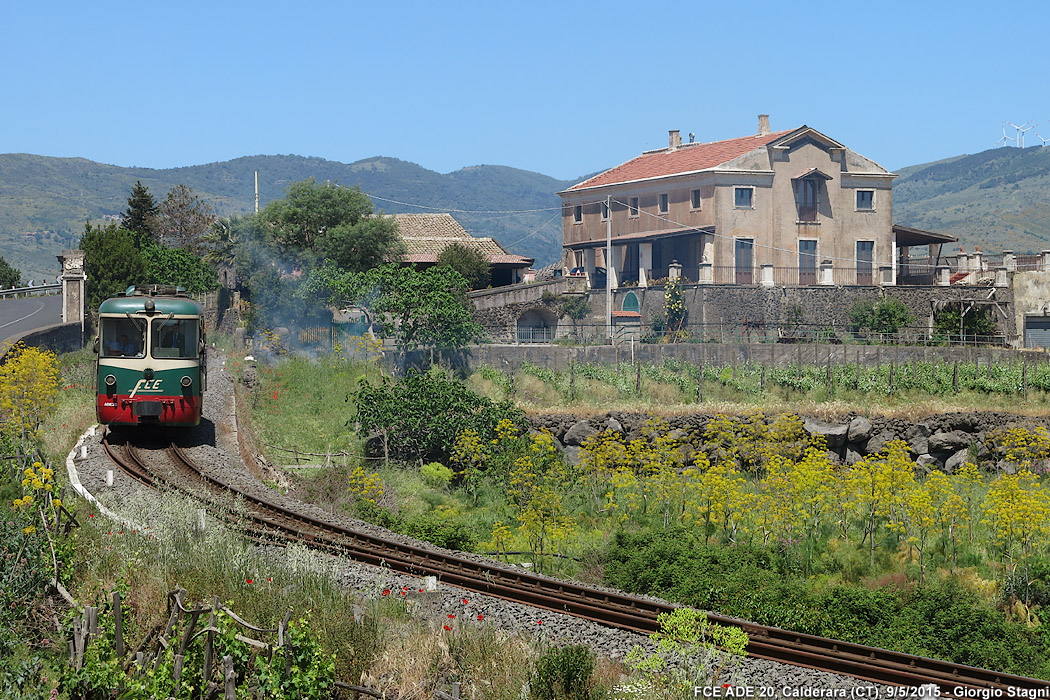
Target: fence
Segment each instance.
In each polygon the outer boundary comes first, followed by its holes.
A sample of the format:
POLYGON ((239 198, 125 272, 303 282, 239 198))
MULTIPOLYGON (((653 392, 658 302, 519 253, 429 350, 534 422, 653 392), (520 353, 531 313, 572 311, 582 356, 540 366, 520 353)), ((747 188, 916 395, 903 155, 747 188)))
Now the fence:
MULTIPOLYGON (((157 625, 146 634, 136 648, 128 651, 124 637, 123 599, 119 590, 111 594, 108 611, 112 618, 112 653, 121 669, 130 677, 141 676, 157 671, 170 655, 172 663, 172 696, 177 696, 184 682, 191 674, 204 682, 203 698, 215 698, 221 691, 225 700, 236 700, 238 696, 238 668, 231 653, 215 658, 221 647, 217 642, 225 627, 220 617, 228 618, 235 631, 233 638, 254 649, 271 664, 271 669, 282 667, 286 679, 291 676, 295 657, 290 630, 291 611, 287 613, 276 629, 255 627, 213 597, 211 606, 185 607, 185 589, 177 589, 168 594, 168 616, 166 624, 157 625), (186 667, 187 659, 201 660, 199 669, 186 667), (199 641, 202 647, 199 655, 190 647, 199 641), (207 625, 199 626, 201 618, 206 616, 207 625)), ((98 607, 87 606, 73 621, 73 634, 68 643, 70 666, 76 671, 82 670, 87 649, 102 636, 98 607)), ((333 681, 335 689, 377 698, 391 697, 372 688, 333 681)), ((433 696, 439 700, 459 700, 460 683, 453 683, 451 695, 435 690, 433 696)), ((250 689, 251 697, 262 697, 263 688, 250 689)), ((246 677, 246 669, 241 668, 241 679, 246 677)), ((246 660, 238 658, 242 666, 246 660)))

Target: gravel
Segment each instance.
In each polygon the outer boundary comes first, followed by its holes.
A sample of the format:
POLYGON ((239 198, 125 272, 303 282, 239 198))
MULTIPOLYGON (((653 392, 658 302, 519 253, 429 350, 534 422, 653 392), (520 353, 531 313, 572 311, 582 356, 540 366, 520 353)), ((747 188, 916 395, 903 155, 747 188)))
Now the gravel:
MULTIPOLYGON (((633 647, 655 648, 643 635, 611 629, 582 619, 532 607, 438 583, 433 591, 419 591, 427 587, 423 579, 339 558, 337 568, 341 584, 368 599, 387 595, 406 598, 409 608, 435 625, 491 624, 551 644, 586 644, 599 654, 614 660, 623 660, 633 647)), ((336 524, 418 546, 442 551, 430 544, 399 535, 369 523, 294 500, 265 485, 244 466, 235 417, 234 382, 221 356, 210 350, 208 380, 202 422, 197 428, 170 433, 198 464, 238 488, 336 524)), ((858 689, 872 689, 860 697, 884 697, 883 687, 851 678, 753 658, 731 657, 719 677, 740 692, 750 687, 753 697, 848 697, 858 689)), ((118 513, 124 504, 157 498, 157 492, 140 485, 110 463, 101 446, 100 430, 84 436, 69 462, 86 491, 95 497, 100 505, 118 513), (109 470, 113 470, 113 486, 105 485, 109 470)), ((512 571, 517 567, 474 554, 456 552, 462 556, 512 571)), ((723 661, 713 657, 704 662, 709 669, 723 661)), ((312 554, 332 565, 333 558, 323 554, 312 554)), ((626 688, 624 697, 642 697, 626 688)))

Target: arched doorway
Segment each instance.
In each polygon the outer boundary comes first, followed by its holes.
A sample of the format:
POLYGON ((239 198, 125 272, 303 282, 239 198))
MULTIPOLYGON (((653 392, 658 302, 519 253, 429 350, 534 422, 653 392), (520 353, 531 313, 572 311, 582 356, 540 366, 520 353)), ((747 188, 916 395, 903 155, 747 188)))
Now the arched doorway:
POLYGON ((516 338, 518 343, 550 343, 554 338, 557 327, 557 318, 550 313, 540 309, 528 309, 518 319, 516 325, 516 338))

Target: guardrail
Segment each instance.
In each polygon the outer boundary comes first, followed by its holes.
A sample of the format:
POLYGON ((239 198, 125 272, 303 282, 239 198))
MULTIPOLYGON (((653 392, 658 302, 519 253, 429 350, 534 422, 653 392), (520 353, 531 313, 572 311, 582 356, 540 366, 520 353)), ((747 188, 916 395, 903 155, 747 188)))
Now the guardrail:
POLYGON ((50 284, 27 287, 16 287, 4 290, 0 288, 0 298, 5 298, 10 295, 17 297, 20 294, 24 296, 35 295, 40 295, 46 292, 61 291, 62 287, 61 283, 50 284))

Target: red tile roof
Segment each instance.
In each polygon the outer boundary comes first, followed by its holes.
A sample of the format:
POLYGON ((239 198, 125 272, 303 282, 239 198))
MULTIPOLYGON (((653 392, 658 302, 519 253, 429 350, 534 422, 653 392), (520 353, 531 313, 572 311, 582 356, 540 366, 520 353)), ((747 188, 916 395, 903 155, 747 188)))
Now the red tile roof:
POLYGON ((673 149, 665 149, 646 153, 571 187, 567 191, 579 190, 606 185, 635 181, 709 169, 735 159, 750 152, 763 147, 795 130, 795 129, 706 143, 683 144, 673 149))

